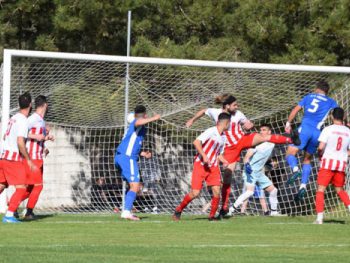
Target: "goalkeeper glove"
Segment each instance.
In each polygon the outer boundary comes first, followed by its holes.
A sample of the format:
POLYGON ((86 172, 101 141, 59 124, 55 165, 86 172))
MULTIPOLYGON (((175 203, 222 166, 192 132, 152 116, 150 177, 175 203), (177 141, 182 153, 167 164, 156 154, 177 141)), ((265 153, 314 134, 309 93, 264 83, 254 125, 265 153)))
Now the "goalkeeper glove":
POLYGON ((244 169, 248 176, 249 175, 253 172, 251 171, 253 171, 251 166, 249 162, 244 165, 244 169))

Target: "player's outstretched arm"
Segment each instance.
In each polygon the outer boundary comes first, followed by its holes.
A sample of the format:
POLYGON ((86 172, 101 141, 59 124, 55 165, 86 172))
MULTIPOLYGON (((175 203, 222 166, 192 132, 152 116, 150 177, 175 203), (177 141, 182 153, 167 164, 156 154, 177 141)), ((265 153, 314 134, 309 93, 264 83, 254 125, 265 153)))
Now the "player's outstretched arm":
POLYGON ((292 122, 295 118, 297 114, 302 108, 300 105, 298 105, 294 107, 289 116, 285 126, 285 132, 290 133, 291 131, 291 124, 292 122))
POLYGON ((193 143, 195 147, 198 152, 202 157, 203 161, 203 163, 208 164, 209 160, 208 156, 205 153, 202 147, 202 142, 200 140, 196 139, 193 143))
POLYGON ((135 127, 137 127, 145 125, 149 123, 160 119, 162 117, 158 114, 157 114, 152 117, 146 118, 142 118, 138 119, 135 123, 135 127))
POLYGON ((204 116, 206 111, 207 111, 207 109, 203 109, 199 111, 193 116, 193 117, 186 122, 186 127, 189 128, 193 125, 193 123, 199 119, 203 116, 204 116))

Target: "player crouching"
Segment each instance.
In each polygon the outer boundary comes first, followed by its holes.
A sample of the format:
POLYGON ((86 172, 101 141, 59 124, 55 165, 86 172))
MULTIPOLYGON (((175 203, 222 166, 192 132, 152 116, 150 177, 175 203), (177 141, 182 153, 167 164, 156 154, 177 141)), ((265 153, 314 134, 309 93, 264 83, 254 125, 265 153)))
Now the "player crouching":
MULTIPOLYGON (((264 167, 266 163, 270 157, 275 145, 270 142, 265 142, 253 148, 249 149, 247 153, 244 158, 244 168, 245 168, 243 173, 244 185, 246 187, 246 191, 240 195, 236 201, 230 209, 230 214, 239 213, 238 208, 247 200, 254 195, 254 191, 257 184, 258 185, 267 192, 269 193, 269 199, 271 211, 270 216, 276 216, 280 215, 277 210, 278 202, 277 195, 278 191, 269 178, 265 175, 264 171, 264 167)), ((260 126, 260 135, 265 136, 271 135, 271 128, 268 124, 264 124, 260 126)))
POLYGON ((320 143, 318 149, 320 156, 322 155, 321 164, 317 180, 318 188, 316 194, 316 204, 317 218, 314 224, 323 224, 324 200, 324 193, 329 183, 332 183, 336 192, 342 201, 348 208, 350 213, 350 201, 349 196, 345 190, 344 192, 345 176, 345 171, 348 159, 348 151, 350 148, 350 129, 343 124, 344 116, 344 110, 338 107, 333 110, 332 115, 333 124, 325 128, 322 132, 319 138, 320 143))
POLYGON ((181 203, 175 210, 173 217, 174 221, 180 221, 182 210, 193 200, 198 197, 202 188, 203 181, 205 181, 207 185, 211 187, 213 195, 211 203, 211 209, 209 217, 209 221, 215 219, 215 214, 218 208, 220 200, 220 190, 221 180, 220 169, 218 164, 218 160, 222 162, 225 165, 229 165, 222 155, 225 142, 222 136, 224 132, 228 130, 230 123, 231 115, 227 113, 221 113, 218 117, 218 121, 217 126, 212 127, 203 132, 193 143, 198 153, 195 158, 192 176, 191 191, 186 195, 181 203))

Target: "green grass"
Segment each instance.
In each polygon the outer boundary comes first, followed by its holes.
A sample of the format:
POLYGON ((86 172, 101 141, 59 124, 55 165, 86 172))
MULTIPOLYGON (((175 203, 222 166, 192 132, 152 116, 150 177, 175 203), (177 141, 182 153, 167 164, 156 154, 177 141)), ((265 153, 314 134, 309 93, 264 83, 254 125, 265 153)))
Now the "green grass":
POLYGON ((209 222, 203 217, 196 217, 184 216, 182 222, 172 222, 169 216, 157 215, 143 215, 143 220, 139 222, 125 222, 113 215, 55 215, 42 218, 36 221, 14 225, 0 224, 0 262, 121 262, 262 262, 350 262, 350 219, 329 221, 323 225, 311 225, 313 218, 301 217, 282 217, 278 218, 256 217, 239 217, 217 222, 209 222))

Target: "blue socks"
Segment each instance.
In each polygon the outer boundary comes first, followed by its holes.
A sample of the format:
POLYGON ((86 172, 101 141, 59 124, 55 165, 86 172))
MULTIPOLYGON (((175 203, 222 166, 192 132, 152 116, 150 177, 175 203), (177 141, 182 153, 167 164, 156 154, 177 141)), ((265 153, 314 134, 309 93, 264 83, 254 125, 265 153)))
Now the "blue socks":
POLYGON ((310 164, 303 164, 302 169, 302 174, 301 183, 306 185, 309 181, 309 179, 311 172, 312 169, 310 164))
POLYGON ((131 211, 133 206, 133 204, 136 198, 136 192, 134 192, 130 190, 129 190, 127 194, 126 193, 125 204, 124 210, 131 211))
POLYGON ((288 163, 291 168, 294 174, 295 171, 296 173, 295 168, 298 168, 298 162, 297 158, 293 155, 288 155, 286 158, 287 163, 288 163))

